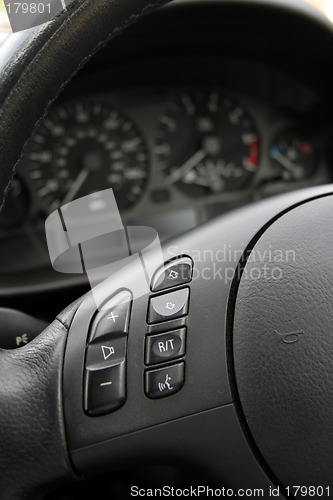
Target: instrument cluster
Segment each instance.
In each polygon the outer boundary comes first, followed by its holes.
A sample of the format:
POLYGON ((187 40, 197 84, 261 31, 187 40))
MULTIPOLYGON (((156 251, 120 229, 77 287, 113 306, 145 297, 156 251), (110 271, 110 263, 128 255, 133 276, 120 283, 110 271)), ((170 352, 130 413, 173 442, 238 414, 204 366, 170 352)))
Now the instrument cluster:
MULTIPOLYGON (((162 240, 183 232, 216 215, 267 196, 317 183, 329 182, 322 142, 315 130, 296 117, 267 105, 264 101, 219 86, 199 85, 132 89, 93 93, 76 93, 58 100, 34 134, 19 166, 0 218, 0 235, 3 249, 8 253, 15 238, 18 242, 15 252, 19 255, 19 247, 31 248, 30 254, 36 257, 26 260, 16 259, 15 269, 36 268, 48 262, 44 233, 44 222, 47 216, 59 207, 88 194, 108 188, 113 189, 124 223, 150 225, 157 229, 162 240), (36 247, 44 249, 36 253, 36 247)), ((3 259, 8 270, 9 260, 3 259)))

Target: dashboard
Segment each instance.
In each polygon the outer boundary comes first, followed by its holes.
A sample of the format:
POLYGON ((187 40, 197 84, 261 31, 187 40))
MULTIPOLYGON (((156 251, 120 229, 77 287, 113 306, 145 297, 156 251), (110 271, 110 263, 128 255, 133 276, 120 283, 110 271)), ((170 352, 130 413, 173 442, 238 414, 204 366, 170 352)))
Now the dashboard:
POLYGON ((106 47, 70 84, 37 127, 24 153, 0 216, 0 272, 2 279, 1 293, 23 293, 31 287, 39 290, 77 285, 84 278, 60 275, 51 269, 45 237, 45 219, 52 211, 76 198, 111 187, 114 191, 124 224, 156 227, 162 241, 184 232, 218 215, 269 196, 317 184, 329 183, 332 179, 332 103, 297 66, 286 68, 279 62, 272 61, 272 54, 260 42, 260 33, 253 34, 250 44, 246 29, 229 2, 207 2, 202 20, 203 5, 193 4, 190 17, 183 19, 184 6, 161 9, 156 18, 154 33, 146 32, 144 22, 130 29, 123 38, 106 47), (228 35, 216 21, 216 8, 225 8, 224 19, 229 31, 238 26, 239 38, 232 44, 225 44, 228 35), (246 54, 254 42, 252 58, 246 54), (150 40, 155 33, 156 44, 150 40), (167 38, 171 28, 173 37, 167 38))

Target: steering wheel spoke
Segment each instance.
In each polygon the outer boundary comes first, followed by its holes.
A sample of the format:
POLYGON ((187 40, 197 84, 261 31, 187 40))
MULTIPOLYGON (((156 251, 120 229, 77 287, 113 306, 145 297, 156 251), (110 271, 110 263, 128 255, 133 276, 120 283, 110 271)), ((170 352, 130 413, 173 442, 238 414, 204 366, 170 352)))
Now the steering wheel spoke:
POLYGON ((142 273, 142 260, 136 260, 134 265, 124 266, 117 275, 99 284, 96 290, 86 296, 77 311, 70 328, 66 349, 64 369, 64 400, 67 435, 70 456, 76 470, 81 474, 96 473, 130 463, 134 464, 158 460, 175 464, 186 461, 200 467, 202 456, 211 456, 209 450, 214 450, 208 468, 214 481, 229 484, 232 468, 243 466, 243 485, 268 488, 270 483, 248 446, 238 419, 235 404, 238 396, 232 388, 233 370, 231 352, 231 339, 227 336, 230 313, 232 290, 240 276, 239 265, 250 241, 279 213, 309 196, 322 192, 318 188, 297 194, 293 193, 216 220, 166 244, 163 249, 164 266, 155 270, 149 292, 135 297, 135 286, 142 273), (213 462, 228 464, 221 470, 214 469, 213 462), (101 307, 96 307, 96 296, 101 307))

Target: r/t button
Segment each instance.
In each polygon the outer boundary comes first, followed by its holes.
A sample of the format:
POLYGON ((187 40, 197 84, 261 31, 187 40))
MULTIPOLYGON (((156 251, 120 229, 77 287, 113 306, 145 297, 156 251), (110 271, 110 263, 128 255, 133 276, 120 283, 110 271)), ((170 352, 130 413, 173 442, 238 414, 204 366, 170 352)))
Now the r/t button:
POLYGON ((185 352, 185 346, 186 328, 179 329, 164 333, 155 335, 151 335, 146 338, 146 347, 145 356, 147 365, 164 362, 179 357, 184 356, 185 352))

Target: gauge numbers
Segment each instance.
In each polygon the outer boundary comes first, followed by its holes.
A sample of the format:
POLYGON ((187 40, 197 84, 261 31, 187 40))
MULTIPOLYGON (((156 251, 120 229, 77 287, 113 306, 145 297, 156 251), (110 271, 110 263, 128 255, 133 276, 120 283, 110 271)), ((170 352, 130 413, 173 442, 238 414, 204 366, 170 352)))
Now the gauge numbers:
POLYGON ((61 105, 53 109, 43 122, 33 137, 26 157, 29 168, 29 175, 44 210, 48 213, 75 199, 112 186, 120 209, 125 209, 134 205, 141 197, 148 181, 149 169, 148 153, 142 135, 132 120, 124 114, 101 102, 92 102, 78 101, 67 105, 61 105))

